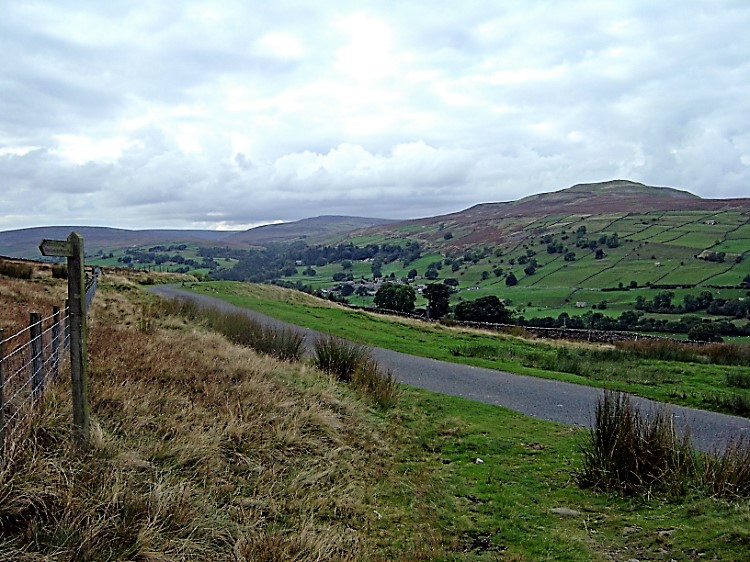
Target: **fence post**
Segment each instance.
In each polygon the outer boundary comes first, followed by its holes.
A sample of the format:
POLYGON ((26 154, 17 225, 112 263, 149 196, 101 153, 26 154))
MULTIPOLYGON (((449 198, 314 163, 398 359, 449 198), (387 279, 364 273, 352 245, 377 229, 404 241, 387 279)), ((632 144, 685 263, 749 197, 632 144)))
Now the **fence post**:
POLYGON ((42 395, 44 390, 44 385, 42 347, 42 335, 41 314, 34 312, 30 313, 29 328, 31 351, 31 388, 34 403, 38 402, 42 395))
POLYGON ((5 413, 4 390, 4 330, 0 328, 0 464, 4 460, 5 442, 5 413))
POLYGON ((83 238, 73 231, 68 238, 71 248, 71 254, 68 258, 68 294, 70 302, 70 339, 71 373, 73 408, 74 439, 79 446, 87 446, 89 441, 88 371, 87 366, 87 327, 85 305, 85 279, 83 245, 83 238))
POLYGON ((71 383, 73 407, 73 439, 79 447, 88 446, 90 431, 88 396, 87 339, 87 330, 85 304, 86 287, 84 265, 83 239, 77 232, 71 232, 66 241, 50 240, 43 240, 39 247, 42 254, 46 256, 59 256, 67 258, 68 272, 68 290, 69 312, 68 318, 70 334, 71 383))

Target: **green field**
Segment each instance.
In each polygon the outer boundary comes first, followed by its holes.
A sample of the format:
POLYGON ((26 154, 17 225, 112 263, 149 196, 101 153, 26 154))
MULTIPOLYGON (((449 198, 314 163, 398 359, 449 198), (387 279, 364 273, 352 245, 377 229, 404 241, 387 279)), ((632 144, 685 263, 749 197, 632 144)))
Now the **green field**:
POLYGON ((750 377, 750 367, 732 367, 691 363, 630 359, 625 364, 619 363, 595 365, 593 360, 583 360, 577 368, 584 369, 578 374, 540 368, 547 358, 554 364, 558 345, 527 341, 500 335, 485 335, 445 327, 438 324, 418 323, 401 323, 379 316, 330 305, 327 301, 310 300, 307 306, 301 307, 286 293, 276 288, 244 283, 203 283, 192 286, 193 290, 222 298, 234 304, 259 311, 282 320, 359 342, 435 359, 458 362, 534 376, 564 380, 577 383, 626 391, 657 400, 698 407, 707 407, 706 398, 717 394, 739 392, 750 399, 750 389, 729 389, 726 384, 727 373, 747 372, 750 377), (501 346, 504 351, 492 360, 478 357, 457 357, 450 350, 466 345, 496 347, 501 346))

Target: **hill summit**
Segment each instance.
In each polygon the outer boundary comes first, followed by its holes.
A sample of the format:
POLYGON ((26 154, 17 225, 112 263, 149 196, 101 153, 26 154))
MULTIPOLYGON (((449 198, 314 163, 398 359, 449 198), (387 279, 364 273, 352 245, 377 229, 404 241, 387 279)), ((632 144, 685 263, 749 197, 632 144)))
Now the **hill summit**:
POLYGON ((689 192, 672 188, 651 186, 627 180, 613 180, 605 182, 580 184, 558 191, 533 195, 512 202, 480 204, 466 211, 479 210, 492 213, 501 210, 508 212, 515 216, 535 216, 564 213, 579 213, 646 212, 656 210, 693 210, 714 209, 717 203, 724 208, 731 200, 706 200, 689 192))

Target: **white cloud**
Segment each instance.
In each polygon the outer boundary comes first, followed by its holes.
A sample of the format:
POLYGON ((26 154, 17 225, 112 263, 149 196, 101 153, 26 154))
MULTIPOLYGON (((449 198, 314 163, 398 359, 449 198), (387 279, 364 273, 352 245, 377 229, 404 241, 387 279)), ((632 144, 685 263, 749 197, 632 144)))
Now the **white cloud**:
POLYGON ((0 229, 73 222, 128 227, 232 227, 332 213, 403 218, 452 212, 479 202, 508 200, 581 182, 626 177, 657 185, 670 185, 709 197, 746 196, 750 179, 750 135, 748 131, 750 68, 750 4, 728 0, 711 3, 631 1, 613 4, 590 1, 503 3, 489 2, 424 4, 409 0, 393 5, 365 1, 350 5, 291 1, 251 5, 240 1, 135 3, 116 0, 104 4, 78 0, 71 2, 4 3, 0 27, 4 56, 0 87, 0 191, 4 208, 0 229))

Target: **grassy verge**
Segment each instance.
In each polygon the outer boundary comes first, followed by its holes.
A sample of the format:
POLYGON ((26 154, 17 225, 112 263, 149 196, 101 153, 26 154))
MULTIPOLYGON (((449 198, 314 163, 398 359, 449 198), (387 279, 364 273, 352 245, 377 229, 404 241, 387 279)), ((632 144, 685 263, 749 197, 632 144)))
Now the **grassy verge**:
MULTIPOLYGON (((574 474, 583 465, 579 447, 585 435, 565 426, 536 420, 492 406, 413 389, 401 394, 400 435, 404 446, 398 450, 402 473, 430 473, 439 484, 428 521, 443 534, 446 543, 433 559, 448 560, 584 561, 589 560, 737 560, 744 559, 750 536, 750 505, 745 501, 719 500, 693 490, 678 498, 655 495, 648 497, 630 497, 609 493, 593 493, 576 486, 574 474)), ((409 497, 395 495, 405 502, 409 497)))
POLYGON ((741 376, 750 376, 750 367, 647 358, 626 350, 619 352, 610 346, 592 346, 580 343, 544 342, 499 334, 454 328, 391 317, 384 317, 344 308, 304 294, 271 286, 240 283, 211 283, 192 286, 193 290, 221 298, 236 305, 259 311, 279 319, 361 343, 392 349, 410 354, 541 377, 550 378, 632 393, 660 401, 738 414, 747 415, 746 406, 750 400, 750 389, 739 387, 731 382, 741 376))

